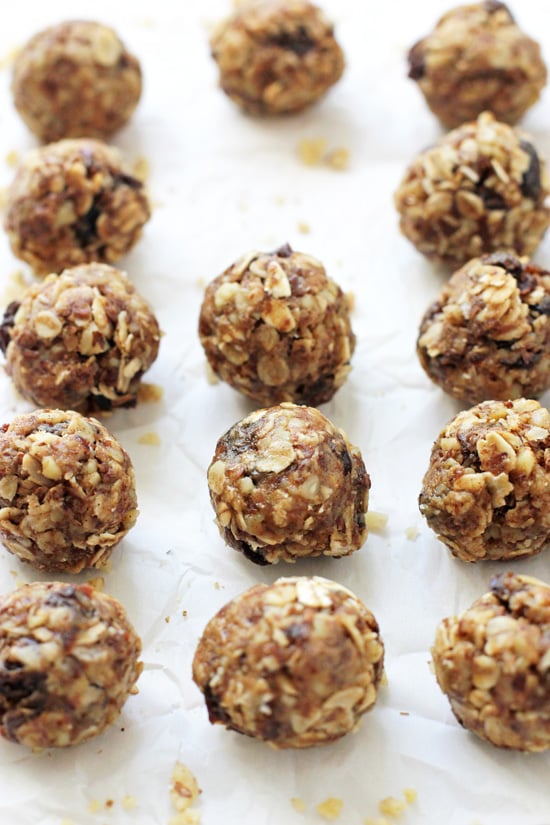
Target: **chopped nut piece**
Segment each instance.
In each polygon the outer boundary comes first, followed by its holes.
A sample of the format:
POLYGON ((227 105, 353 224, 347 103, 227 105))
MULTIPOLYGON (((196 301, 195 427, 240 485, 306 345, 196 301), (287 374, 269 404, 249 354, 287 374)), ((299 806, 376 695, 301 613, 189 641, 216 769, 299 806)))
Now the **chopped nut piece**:
POLYGON ((296 797, 291 798, 291 803, 293 807, 296 812, 301 813, 305 812, 307 807, 303 799, 296 797))
POLYGON ((394 797, 386 797, 380 801, 378 806, 381 814, 394 818, 398 818, 401 817, 406 807, 405 802, 402 801, 394 797))
POLYGON ((547 80, 547 70, 542 58, 539 45, 520 30, 506 5, 501 2, 481 2, 452 8, 438 22, 433 32, 415 44, 409 52, 410 77, 417 82, 430 108, 447 128, 453 128, 487 110, 492 111, 499 120, 514 124, 538 98, 547 80))
POLYGON ((507 573, 492 578, 489 591, 460 615, 444 619, 438 627, 432 653, 436 678, 443 692, 447 695, 456 718, 467 729, 498 747, 531 752, 550 750, 550 698, 548 688, 550 660, 550 585, 533 578, 507 573))
POLYGON ((122 805, 125 810, 134 810, 137 806, 137 800, 131 795, 125 795, 122 799, 122 805))
POLYGON ((329 400, 347 378, 355 345, 346 299, 341 289, 328 277, 321 263, 302 253, 295 252, 287 245, 270 254, 249 253, 210 283, 206 290, 200 314, 199 335, 210 365, 221 379, 261 404, 270 404, 288 401, 311 404, 319 404, 329 400))
POLYGON ((360 717, 374 705, 383 668, 383 645, 374 616, 349 590, 325 578, 281 578, 271 586, 257 585, 227 604, 208 624, 197 647, 193 664, 193 678, 204 694, 211 723, 223 723, 227 728, 268 742, 276 748, 306 748, 336 740, 357 727, 360 717), (315 605, 309 598, 302 602, 299 590, 316 591, 315 605))
POLYGON ((340 799, 331 797, 318 804, 316 807, 316 812, 323 818, 330 821, 338 819, 342 812, 343 808, 343 801, 340 799))
POLYGON ((316 101, 340 78, 344 67, 343 52, 334 37, 333 27, 319 8, 307 0, 249 0, 238 5, 231 16, 215 29, 210 42, 212 54, 219 67, 221 87, 231 99, 249 113, 275 115, 300 111, 316 101))
POLYGON ((138 443, 145 445, 153 446, 157 446, 161 444, 161 439, 157 432, 152 431, 142 434, 138 439, 138 443))
POLYGON ((550 306, 550 272, 510 253, 500 252, 474 259, 453 274, 438 298, 427 310, 422 320, 417 345, 417 352, 422 366, 431 379, 453 397, 471 404, 490 399, 499 400, 537 396, 550 387, 550 317, 546 309, 550 306))
POLYGON ((412 788, 405 788, 403 791, 404 798, 408 804, 412 804, 417 801, 418 795, 416 789, 412 788))
POLYGON ((29 264, 37 274, 43 275, 87 262, 113 263, 129 251, 139 238, 143 227, 150 217, 150 205, 142 183, 127 170, 117 149, 90 138, 62 140, 31 151, 24 158, 9 191, 5 227, 14 254, 29 264), (67 204, 72 204, 72 214, 67 204))
POLYGON ((416 525, 413 525, 405 529, 405 535, 408 540, 413 541, 419 536, 420 532, 416 525))
POLYGON ((149 176, 150 170, 150 165, 148 159, 143 156, 139 156, 135 161, 133 165, 133 173, 136 178, 144 183, 146 182, 149 176))
POLYGON ((79 573, 83 568, 102 565, 135 522, 137 517, 134 471, 129 456, 101 424, 94 419, 88 419, 73 411, 38 410, 33 413, 19 416, 0 430, 0 539, 9 551, 38 569, 79 573), (18 484, 15 489, 12 483, 14 478, 18 484))
MULTIPOLYGON (((35 749, 75 745, 103 732, 117 717, 142 669, 138 659, 141 649, 140 641, 119 602, 85 584, 79 585, 36 582, 24 585, 0 600, 0 734, 10 740, 35 749)), ((88 809, 94 813, 102 806, 94 799, 88 809)))
POLYGON ((300 140, 298 147, 298 151, 300 159, 305 165, 312 166, 318 165, 321 162, 326 150, 327 142, 325 138, 305 138, 300 140))
POLYGON ((339 147, 331 150, 326 154, 325 159, 326 164, 333 169, 340 171, 346 170, 349 166, 350 154, 349 150, 343 147, 339 147))
POLYGON ((6 354, 7 370, 20 394, 38 406, 77 409, 86 412, 135 405, 141 377, 156 359, 160 338, 158 323, 150 308, 122 271, 103 264, 85 264, 48 277, 43 282, 29 286, 19 301, 8 306, 0 330, 0 345, 6 354))
POLYGON ((311 229, 310 225, 306 222, 302 221, 299 221, 297 227, 299 232, 303 234, 309 234, 311 230, 311 229))
POLYGON ((481 254, 501 250, 514 250, 519 255, 531 255, 540 242, 550 222, 550 210, 546 204, 549 188, 545 165, 529 137, 494 119, 492 113, 484 112, 473 122, 465 123, 447 134, 434 146, 421 153, 409 167, 395 195, 395 204, 400 216, 400 227, 403 234, 428 258, 455 267, 481 254), (499 161, 496 169, 493 161, 499 161))
POLYGON ((208 473, 210 495, 220 533, 228 544, 259 565, 294 560, 298 557, 324 555, 340 557, 359 549, 368 535, 365 516, 368 506, 369 478, 359 451, 316 409, 286 403, 253 413, 232 427, 218 442, 208 473))
POLYGON ((97 813, 100 809, 101 811, 101 804, 99 800, 93 799, 95 800, 91 800, 89 804, 88 809, 90 813, 97 813))
POLYGON ((128 52, 113 30, 99 23, 88 21, 67 21, 37 33, 19 52, 13 66, 12 91, 15 105, 28 127, 45 143, 69 137, 108 137, 127 122, 138 103, 141 93, 141 70, 138 60, 128 52))
POLYGON ((138 392, 137 396, 139 402, 147 403, 150 402, 159 402, 163 397, 163 388, 157 385, 145 382, 141 382, 138 388, 138 392))
POLYGON ((365 516, 366 525, 368 529, 374 532, 383 531, 387 525, 388 521, 388 516, 387 514, 374 511, 368 511, 365 516))

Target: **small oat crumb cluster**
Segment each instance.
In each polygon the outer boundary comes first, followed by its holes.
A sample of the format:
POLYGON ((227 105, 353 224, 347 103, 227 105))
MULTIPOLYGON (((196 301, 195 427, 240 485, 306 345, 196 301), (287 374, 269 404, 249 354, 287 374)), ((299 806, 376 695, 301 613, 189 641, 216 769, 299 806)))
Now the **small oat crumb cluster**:
POLYGON ((417 346, 420 362, 430 378, 452 396, 469 404, 491 399, 501 400, 538 396, 550 387, 550 273, 523 258, 506 253, 493 253, 471 261, 454 273, 443 288, 439 297, 427 310, 421 322, 417 346))
POLYGON ((449 11, 441 18, 432 32, 413 46, 409 53, 409 77, 416 81, 430 108, 447 128, 453 128, 487 110, 492 111, 496 118, 507 123, 515 124, 538 99, 547 79, 547 71, 538 43, 523 33, 505 4, 494 0, 474 4, 460 6, 449 11))
POLYGON ((281 560, 291 562, 300 557, 325 555, 335 557, 347 555, 360 548, 367 537, 366 515, 370 482, 360 453, 335 426, 316 409, 284 403, 279 406, 256 411, 233 426, 218 442, 208 473, 208 484, 219 530, 227 544, 240 551, 253 562, 260 564, 276 563, 281 560))
POLYGON ((0 329, 0 348, 6 353, 7 369, 17 389, 25 398, 38 406, 77 409, 85 412, 135 405, 142 374, 151 366, 158 353, 160 334, 158 323, 150 308, 123 272, 104 264, 85 264, 66 270, 59 275, 52 274, 43 281, 28 287, 20 302, 12 302, 7 308, 0 329))
POLYGON ((528 137, 495 119, 489 112, 483 112, 475 122, 466 123, 444 136, 437 145, 422 152, 409 167, 395 195, 395 204, 400 216, 400 227, 403 234, 428 258, 452 266, 459 266, 479 255, 503 249, 529 256, 539 244, 550 222, 550 211, 545 204, 549 191, 545 165, 528 137))
POLYGON ((244 0, 230 17, 218 26, 211 39, 211 51, 220 71, 220 84, 225 93, 248 113, 264 115, 276 115, 300 111, 316 101, 341 77, 344 67, 343 53, 334 36, 334 27, 319 8, 306 0, 244 0))
POLYGON ((193 678, 203 693, 211 722, 224 724, 227 728, 265 741, 277 748, 305 748, 332 742, 356 728, 362 715, 374 705, 383 670, 384 648, 374 616, 357 597, 341 585, 323 578, 296 577, 279 579, 272 586, 256 585, 225 605, 208 624, 197 647, 193 664, 193 678))
POLYGON ((464 727, 498 747, 530 752, 538 752, 550 749, 550 586, 534 578, 508 573, 495 577, 491 582, 489 591, 460 615, 444 619, 438 627, 432 653, 436 677, 442 690, 448 697, 454 715, 464 727))
POLYGON ((263 405, 275 404, 286 401, 316 405, 329 401, 348 376, 356 340, 350 322, 348 302, 340 287, 328 277, 322 264, 311 256, 297 252, 286 245, 271 253, 251 252, 243 257, 210 283, 206 289, 200 315, 199 336, 212 369, 218 376, 236 389, 263 405))
POLYGON ((9 190, 5 226, 14 255, 30 264, 36 274, 45 274, 83 263, 97 261, 111 263, 123 256, 137 241, 150 215, 150 207, 143 183, 129 173, 118 150, 99 141, 84 138, 62 140, 31 151, 23 161, 9 190))
POLYGON ((141 642, 118 601, 86 584, 75 585, 58 582, 24 584, 0 600, 0 734, 9 740, 36 749, 76 745, 101 733, 117 718, 142 669, 140 660, 141 642))
POLYGON ((142 82, 140 65, 135 56, 129 53, 115 31, 99 22, 76 20, 61 23, 38 33, 21 49, 14 63, 12 89, 15 106, 30 130, 45 143, 71 137, 108 137, 128 121, 141 96, 142 82))
POLYGON ((32 413, 21 415, 0 429, 0 540, 10 552, 37 569, 77 573, 86 567, 100 566, 106 562, 115 547, 135 523, 137 516, 134 472, 128 455, 112 435, 94 418, 86 418, 73 411, 39 410, 32 413))
POLYGON ((442 431, 433 446, 428 470, 424 478, 419 501, 420 509, 430 526, 456 557, 468 562, 505 559, 533 555, 541 551, 550 539, 550 413, 535 400, 518 399, 513 401, 486 401, 458 414, 442 431))

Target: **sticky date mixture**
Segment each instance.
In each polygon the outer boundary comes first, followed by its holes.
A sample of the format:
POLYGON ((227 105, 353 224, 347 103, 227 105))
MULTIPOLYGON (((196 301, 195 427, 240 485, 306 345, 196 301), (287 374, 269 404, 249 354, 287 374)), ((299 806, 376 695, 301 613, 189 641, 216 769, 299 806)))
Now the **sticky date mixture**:
POLYGON ((350 371, 350 360, 355 347, 355 336, 352 332, 347 299, 339 286, 328 277, 322 264, 311 256, 297 252, 286 245, 271 253, 251 252, 243 257, 207 286, 200 313, 199 336, 209 362, 215 374, 239 391, 263 405, 275 404, 285 401, 315 405, 327 402, 344 383, 350 371))
POLYGON ((71 137, 107 138, 128 121, 141 96, 142 82, 141 69, 137 58, 128 51, 114 30, 95 21, 71 20, 50 27, 34 35, 23 47, 15 59, 12 81, 12 92, 16 108, 27 125, 42 141, 49 142, 71 137))
POLYGON ((31 151, 24 159, 9 190, 4 226, 15 256, 27 262, 37 274, 45 274, 87 262, 113 263, 130 250, 140 237, 144 225, 150 217, 150 205, 143 183, 129 172, 118 149, 96 140, 83 138, 62 140, 31 151))
POLYGON ((367 538, 366 515, 370 482, 360 453, 335 426, 316 409, 284 403, 279 406, 257 411, 236 424, 220 439, 208 471, 208 484, 219 530, 228 545, 242 552, 252 561, 259 564, 276 563, 281 560, 291 562, 300 557, 325 555, 335 557, 347 555, 360 548, 367 538))
POLYGON ((434 146, 421 153, 409 167, 395 195, 395 204, 400 216, 400 229, 421 253, 434 261, 455 267, 483 254, 502 250, 514 252, 518 255, 531 255, 542 239, 550 222, 550 211, 545 203, 549 193, 546 167, 529 136, 495 120, 490 112, 484 112, 473 122, 465 123, 447 134, 434 146))
POLYGON ((157 357, 160 338, 158 323, 151 309, 123 272, 108 265, 93 263, 67 269, 59 275, 52 274, 42 282, 29 286, 19 302, 10 303, 6 311, 0 329, 0 348, 5 352, 8 372, 19 392, 28 400, 39 406, 75 409, 85 412, 131 406, 136 403, 141 377, 157 357))
POLYGON ((134 524, 138 513, 133 469, 129 456, 105 427, 93 418, 87 418, 74 411, 38 410, 32 413, 18 416, 0 429, 0 540, 10 552, 39 570, 77 573, 87 567, 101 566, 107 561, 115 547, 134 524))
POLYGON ((141 642, 118 601, 86 584, 75 585, 58 582, 24 584, 0 600, 0 734, 10 741, 35 749, 76 745, 102 733, 118 716, 142 669, 140 660, 141 642))
POLYGON ((417 349, 421 364, 431 379, 453 397, 471 404, 490 399, 508 400, 513 398, 538 396, 550 387, 550 273, 527 260, 507 253, 494 253, 473 260, 453 274, 442 290, 439 298, 429 307, 421 321, 417 349))
POLYGON ((460 615, 444 619, 438 627, 432 653, 435 672, 439 685, 448 698, 455 716, 463 726, 485 740, 498 747, 530 752, 544 751, 550 749, 550 585, 531 577, 505 573, 493 578, 489 591, 460 615))
POLYGON ((428 470, 424 478, 419 500, 420 508, 429 525, 456 557, 468 562, 508 559, 534 555, 542 550, 550 539, 550 413, 535 400, 518 399, 513 401, 485 401, 457 415, 442 431, 433 446, 428 470))
POLYGON ((222 723, 226 728, 267 742, 277 748, 306 748, 332 742, 358 727, 361 716, 374 706, 383 670, 384 648, 375 617, 355 595, 337 583, 318 577, 279 578, 272 586, 256 585, 227 604, 208 624, 198 644, 193 663, 193 678, 204 695, 211 723, 222 723))
POLYGON ((459 6, 450 10, 441 18, 432 32, 413 46, 408 55, 410 77, 416 81, 430 108, 447 129, 453 128, 476 117, 485 110, 491 111, 499 121, 515 124, 538 99, 547 79, 547 69, 542 58, 539 44, 521 31, 507 6, 497 0, 487 0, 487 2, 459 6))

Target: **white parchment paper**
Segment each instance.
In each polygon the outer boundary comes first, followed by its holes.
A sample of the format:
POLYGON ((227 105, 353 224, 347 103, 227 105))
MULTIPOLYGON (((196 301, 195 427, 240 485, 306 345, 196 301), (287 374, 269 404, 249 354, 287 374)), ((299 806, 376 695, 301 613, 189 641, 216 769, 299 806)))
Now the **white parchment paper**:
MULTIPOLYGON (((421 520, 416 501, 433 438, 459 407, 429 383, 416 361, 415 338, 421 314, 440 289, 445 274, 424 260, 399 233, 391 197, 409 160, 441 133, 413 83, 406 78, 405 52, 448 7, 437 0, 370 2, 366 0, 325 0, 324 7, 334 21, 348 61, 346 75, 321 104, 299 116, 272 122, 242 116, 217 88, 217 73, 207 49, 208 26, 228 12, 230 0, 166 0, 123 2, 60 0, 5 3, 0 30, 0 58, 44 26, 68 18, 96 18, 114 26, 142 62, 146 92, 131 124, 115 137, 131 163, 144 156, 150 167, 149 184, 155 211, 140 243, 121 264, 156 310, 165 334, 159 359, 146 378, 164 388, 163 400, 116 413, 105 422, 132 455, 136 470, 141 514, 138 523, 114 555, 104 588, 123 602, 143 641, 144 670, 138 689, 109 733, 74 749, 35 755, 14 744, 0 741, 0 823, 8 825, 166 824, 172 812, 168 792, 175 760, 188 764, 203 790, 200 803, 204 825, 296 825, 322 822, 314 807, 330 795, 344 800, 340 825, 356 825, 377 814, 378 800, 413 786, 419 795, 400 820, 408 825, 550 825, 550 754, 529 756, 501 752, 477 740, 458 726, 427 665, 438 620, 467 606, 487 589, 490 576, 506 568, 496 563, 469 566, 452 559, 421 520), (250 248, 270 250, 286 242, 321 259, 332 277, 357 298, 353 321, 358 340, 350 380, 323 410, 361 448, 372 480, 371 509, 389 514, 387 527, 349 559, 305 561, 294 566, 257 567, 224 546, 213 523, 204 474, 219 436, 252 407, 227 386, 209 384, 196 329, 204 284, 250 248), (248 586, 287 574, 318 574, 336 579, 356 592, 377 616, 385 643, 388 684, 358 732, 329 747, 302 752, 278 752, 208 723, 203 701, 190 676, 194 647, 207 621, 221 605, 248 586), (296 147, 303 138, 326 138, 328 148, 346 147, 351 154, 348 171, 302 165, 296 147), (161 438, 158 447, 139 442, 151 431, 161 438), (305 813, 293 810, 291 797, 305 801, 305 813), (131 811, 122 804, 127 794, 137 803, 131 811)), ((21 154, 36 144, 13 108, 9 91, 9 66, 0 70, 0 187, 13 178, 12 152, 21 154)), ((550 11, 543 0, 522 0, 514 10, 521 25, 540 40, 550 58, 550 11)), ((550 158, 550 96, 547 92, 522 123, 545 155, 550 158)), ((3 551, 0 555, 0 593, 40 576, 3 551)), ((29 273, 12 255, 0 231, 0 289, 10 298, 16 270, 29 273)), ((30 409, 0 373, 0 419, 30 409)), ((549 553, 514 564, 514 570, 550 580, 549 553)), ((535 261, 550 267, 550 236, 537 251, 535 261)))

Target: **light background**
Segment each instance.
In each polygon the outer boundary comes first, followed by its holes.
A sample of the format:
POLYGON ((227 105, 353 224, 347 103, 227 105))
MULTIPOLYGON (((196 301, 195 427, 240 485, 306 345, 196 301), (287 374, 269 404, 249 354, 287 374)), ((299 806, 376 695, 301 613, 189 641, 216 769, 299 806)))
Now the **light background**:
MULTIPOLYGON (((469 567, 451 558, 423 523, 416 502, 433 438, 459 407, 429 383, 416 361, 415 342, 420 316, 443 284, 444 272, 425 261, 400 235, 391 197, 409 160, 441 133, 414 84, 406 78, 405 55, 409 46, 429 30, 448 5, 433 0, 375 3, 364 0, 326 0, 324 8, 333 19, 349 65, 342 80, 319 105, 296 117, 261 122, 241 115, 219 90, 207 43, 209 26, 229 10, 229 0, 130 2, 10 2, 0 26, 0 58, 46 25, 69 18, 94 18, 113 25, 142 62, 146 91, 132 122, 115 139, 131 163, 146 157, 154 214, 137 248, 120 263, 155 309, 164 332, 159 359, 146 378, 164 388, 163 401, 116 413, 105 422, 130 453, 136 466, 140 512, 139 522, 115 554, 104 588, 123 602, 145 644, 139 696, 130 698, 117 725, 102 737, 71 750, 33 755, 13 744, 0 741, 0 822, 12 825, 166 824, 172 812, 167 791, 176 758, 190 766, 203 790, 200 804, 204 825, 292 825, 321 823, 314 806, 330 795, 345 801, 339 825, 357 825, 377 813, 378 800, 414 786, 419 800, 407 808, 403 825, 550 825, 549 754, 530 756, 501 752, 477 740, 458 726, 428 667, 429 650, 438 620, 467 606, 487 589, 490 576, 508 567, 493 563, 469 567), (260 569, 224 546, 213 523, 204 474, 219 435, 253 407, 228 387, 208 384, 196 327, 204 284, 250 248, 270 250, 286 242, 321 259, 332 277, 356 296, 353 323, 358 339, 350 380, 323 410, 361 448, 372 480, 371 509, 389 514, 388 526, 352 557, 260 569), (280 752, 208 724, 202 699, 189 676, 195 645, 208 619, 229 599, 257 581, 270 582, 284 574, 321 574, 351 587, 377 615, 386 647, 387 687, 357 733, 332 746, 303 752, 280 752), (329 148, 344 147, 351 153, 348 171, 302 165, 296 147, 303 138, 326 138, 329 148), (160 436, 160 446, 140 445, 139 438, 152 430, 160 436), (304 799, 308 811, 298 815, 290 804, 291 796, 304 799), (129 812, 121 804, 128 793, 138 805, 129 812), (415 526, 420 533, 414 542, 405 533, 415 526)), ((0 71, 0 187, 13 179, 12 152, 21 156, 36 143, 12 107, 8 67, 0 71)), ((523 29, 540 38, 550 59, 550 16, 546 1, 524 0, 514 10, 523 29)), ((549 92, 522 122, 543 154, 550 158, 549 92)), ((0 558, 0 593, 41 576, 3 552, 0 558)), ((14 272, 25 269, 10 253, 4 233, 0 233, 0 290, 11 296, 14 272)), ((4 373, 0 375, 0 416, 3 422, 31 407, 16 397, 4 373)), ((514 570, 550 580, 548 551, 535 559, 514 563, 514 570)), ((550 268, 550 237, 540 247, 534 260, 550 268)))

